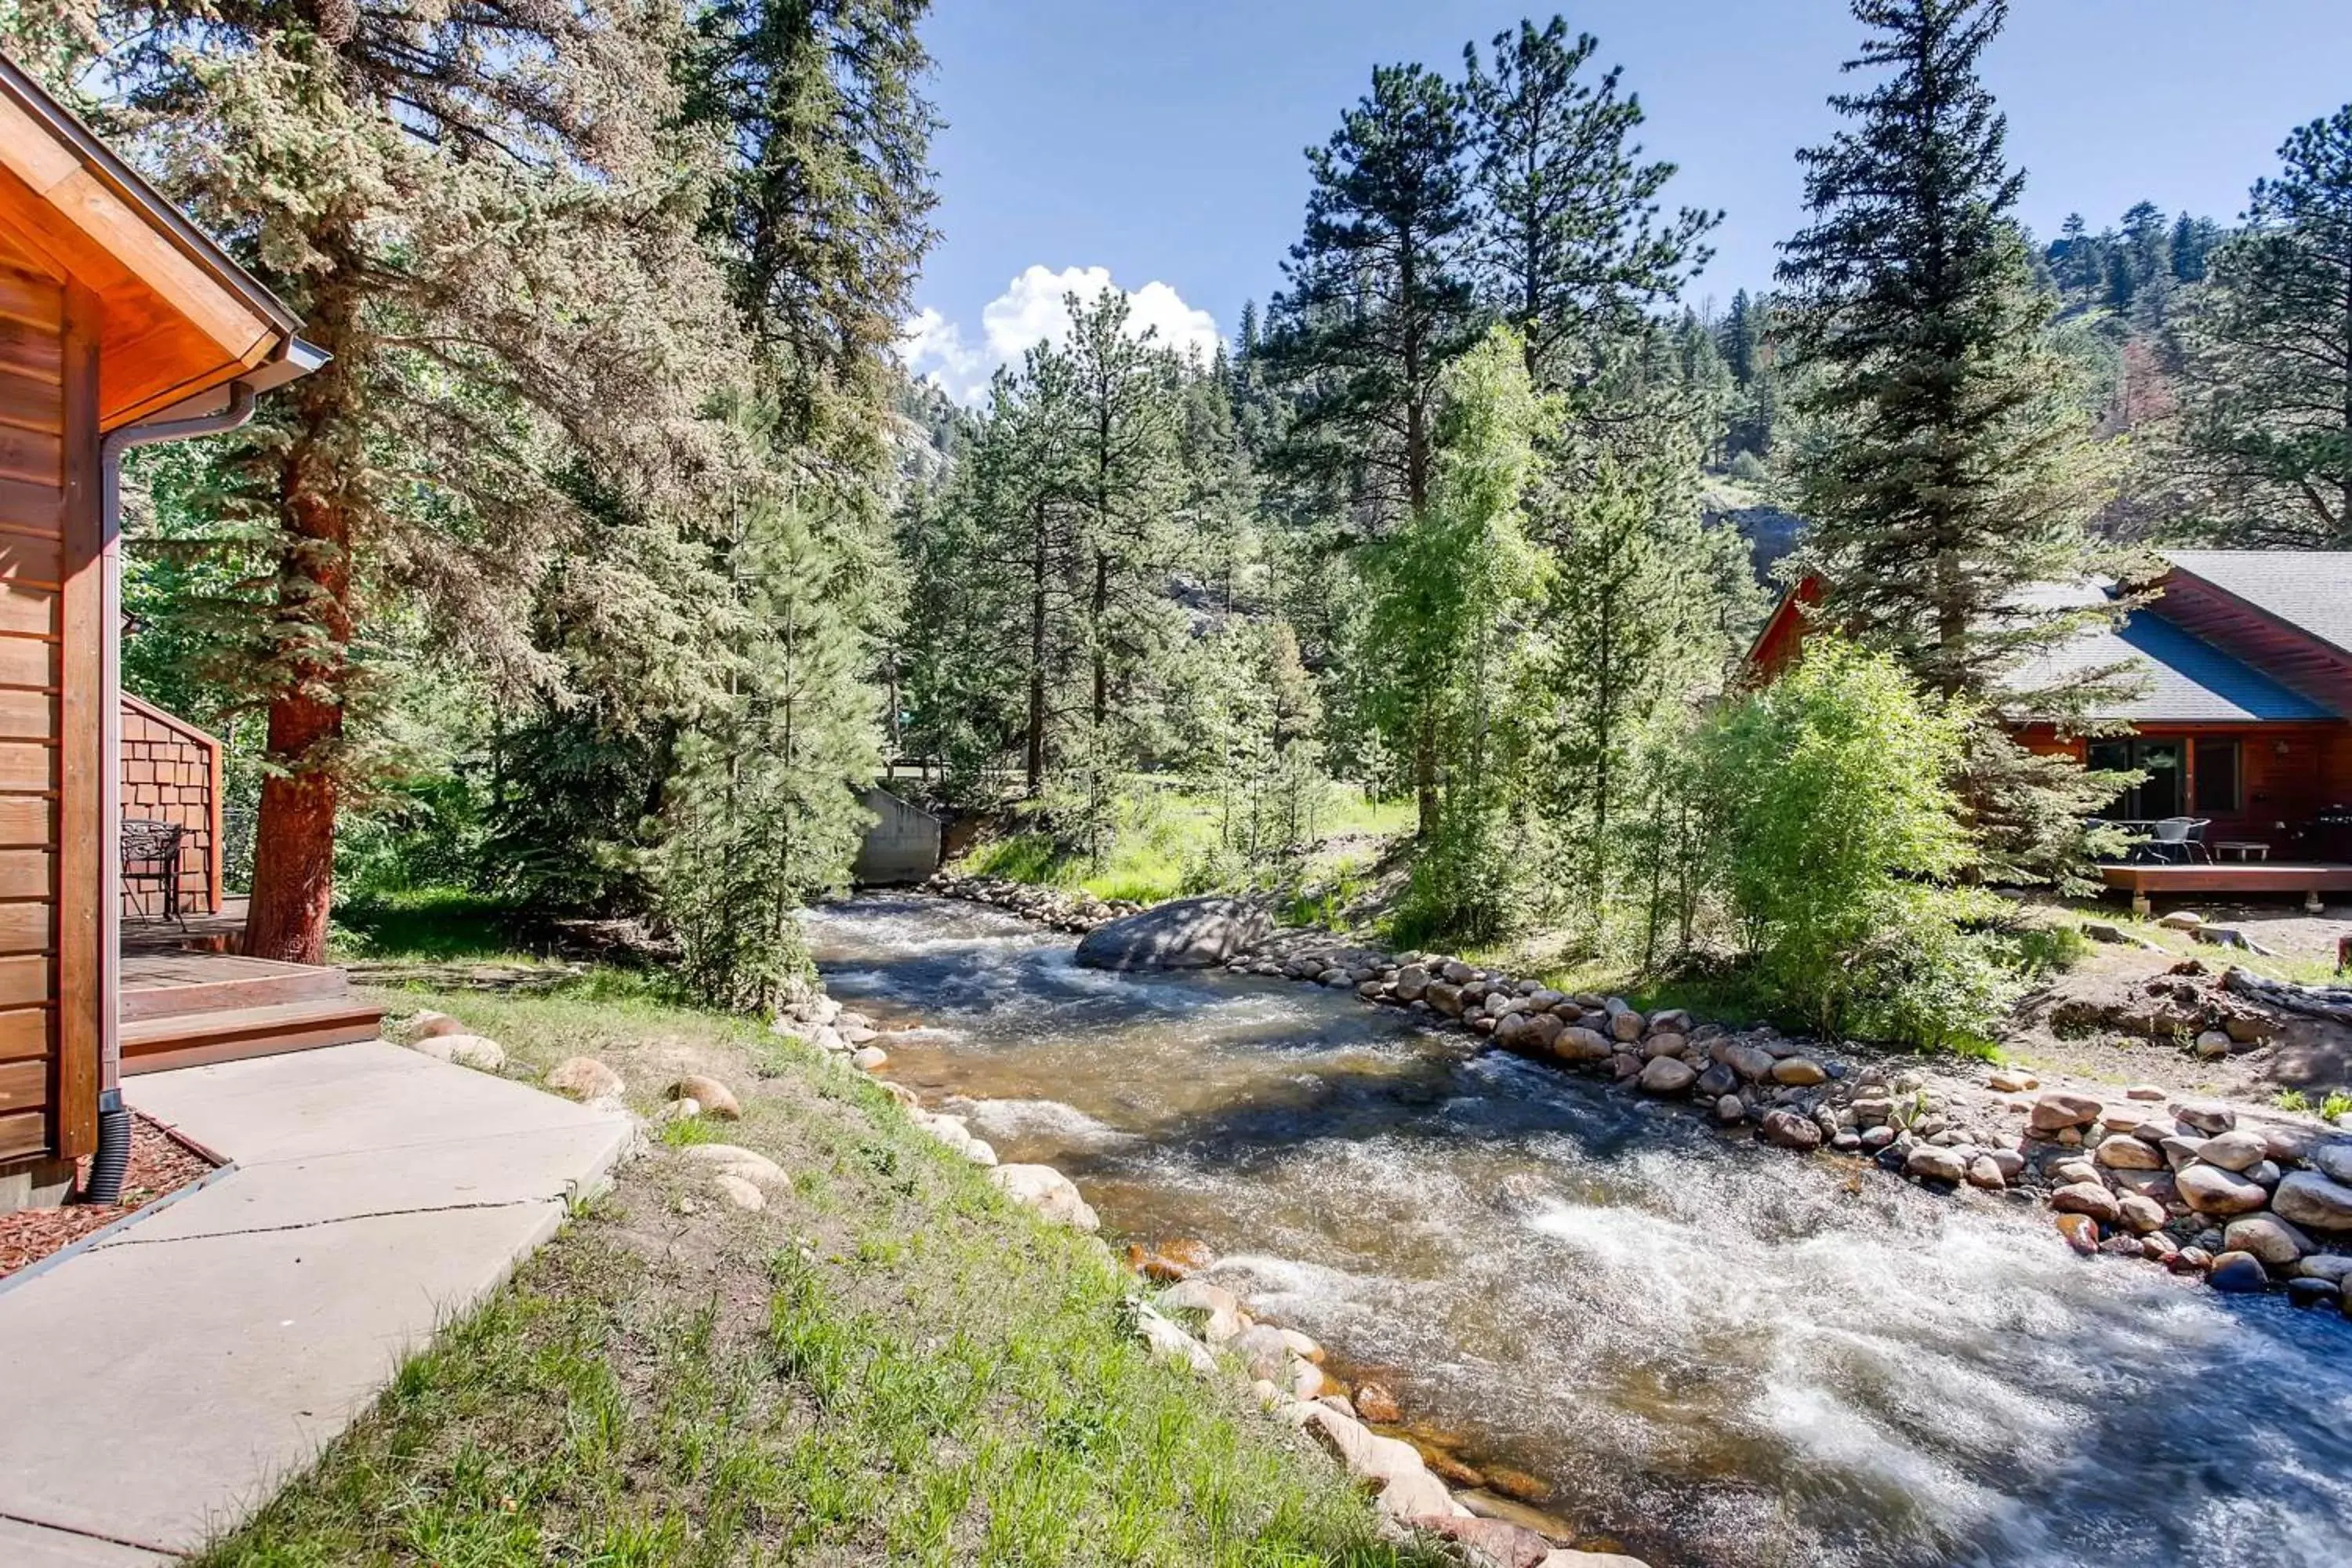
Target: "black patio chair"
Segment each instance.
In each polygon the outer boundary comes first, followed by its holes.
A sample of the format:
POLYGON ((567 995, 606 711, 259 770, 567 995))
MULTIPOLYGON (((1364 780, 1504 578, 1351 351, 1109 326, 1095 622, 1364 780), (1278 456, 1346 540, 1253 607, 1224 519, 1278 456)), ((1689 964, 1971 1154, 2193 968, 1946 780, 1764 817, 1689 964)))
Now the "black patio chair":
POLYGON ((187 831, 184 825, 151 819, 125 818, 121 825, 121 879, 122 890, 131 900, 132 910, 143 917, 146 910, 139 889, 149 885, 162 889, 161 919, 173 921, 186 929, 180 896, 180 854, 187 831))

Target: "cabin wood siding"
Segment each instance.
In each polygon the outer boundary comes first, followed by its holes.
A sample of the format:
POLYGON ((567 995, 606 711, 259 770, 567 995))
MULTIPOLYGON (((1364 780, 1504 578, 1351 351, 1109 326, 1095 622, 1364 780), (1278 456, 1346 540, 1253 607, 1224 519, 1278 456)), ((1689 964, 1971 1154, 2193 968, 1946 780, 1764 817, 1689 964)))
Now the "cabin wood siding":
POLYGON ((95 863, 98 611, 95 355, 89 296, 58 282, 16 256, 0 253, 0 1160, 77 1156, 94 1145, 97 1047, 95 863))
MULTIPOLYGON (((2186 799, 2195 801, 2197 740, 2227 739, 2238 742, 2240 778, 2237 809, 2203 811, 2184 805, 2183 814, 2210 818, 2208 842, 2234 840, 2263 843, 2278 858, 2306 857, 2314 850, 2305 830, 2313 818, 2336 805, 2352 803, 2352 722, 2242 724, 2171 722, 2132 727, 2118 733, 2183 741, 2186 799)), ((2019 726, 2016 736, 2030 752, 2084 759, 2088 742, 2079 737, 2061 736, 2047 723, 2019 726)))

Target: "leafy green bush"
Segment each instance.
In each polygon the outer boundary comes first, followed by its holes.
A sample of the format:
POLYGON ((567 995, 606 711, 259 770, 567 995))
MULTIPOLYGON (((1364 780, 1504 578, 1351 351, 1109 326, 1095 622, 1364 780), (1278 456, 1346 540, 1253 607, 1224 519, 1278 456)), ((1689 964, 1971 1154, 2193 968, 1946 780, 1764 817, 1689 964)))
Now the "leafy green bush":
POLYGON ((2000 999, 2002 975, 1987 942, 1962 928, 1990 914, 1985 897, 1953 886, 1975 855, 1948 784, 1963 753, 1962 719, 1926 701, 1893 660, 1826 637, 1809 642, 1803 660, 1774 684, 1742 699, 1703 734, 1701 746, 1717 881, 1751 960, 1755 984, 1767 1004, 1824 1033, 1853 1032, 1943 1045, 1985 1029, 2000 999))

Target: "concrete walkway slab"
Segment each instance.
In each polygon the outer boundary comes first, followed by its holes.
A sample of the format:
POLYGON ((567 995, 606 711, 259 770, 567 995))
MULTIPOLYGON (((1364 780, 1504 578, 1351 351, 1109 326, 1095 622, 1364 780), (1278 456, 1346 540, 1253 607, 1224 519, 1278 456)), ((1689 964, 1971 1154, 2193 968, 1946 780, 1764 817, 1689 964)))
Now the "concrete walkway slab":
MULTIPOLYGON (((131 1080, 133 1104, 237 1163, 226 1177, 0 1297, 0 1356, 8 1394, 0 1404, 0 1520, 41 1525, 48 1549, 131 1552, 126 1557, 56 1558, 59 1564, 135 1563, 137 1548, 184 1553, 242 1518, 310 1462, 440 1326, 480 1300, 561 1225, 572 1202, 600 1188, 635 1135, 629 1120, 376 1042, 157 1073, 131 1080)), ((0 1561, 19 1561, 1 1535, 0 1561)))

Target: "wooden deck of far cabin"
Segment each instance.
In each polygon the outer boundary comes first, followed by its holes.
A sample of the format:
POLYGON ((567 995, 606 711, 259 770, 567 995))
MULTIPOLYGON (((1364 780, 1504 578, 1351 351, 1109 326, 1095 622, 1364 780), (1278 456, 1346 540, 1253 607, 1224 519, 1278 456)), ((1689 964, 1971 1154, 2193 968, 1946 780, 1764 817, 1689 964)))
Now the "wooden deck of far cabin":
POLYGON ((2117 864, 2100 867, 2105 887, 2129 892, 2136 910, 2147 913, 2153 894, 2192 896, 2234 893, 2302 894, 2307 907, 2317 909, 2325 903, 2322 894, 2352 892, 2352 864, 2330 862, 2229 862, 2182 864, 2117 864))

